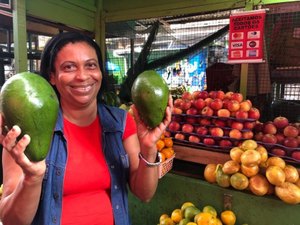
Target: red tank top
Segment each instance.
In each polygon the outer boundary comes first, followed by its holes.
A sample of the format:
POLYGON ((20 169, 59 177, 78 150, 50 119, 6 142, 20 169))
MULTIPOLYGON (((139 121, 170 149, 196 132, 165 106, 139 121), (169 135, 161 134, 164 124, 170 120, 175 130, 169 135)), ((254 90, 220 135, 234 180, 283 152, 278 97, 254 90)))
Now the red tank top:
MULTIPOLYGON (((85 127, 80 127, 64 119, 64 133, 67 140, 68 158, 67 162, 64 182, 62 212, 62 225, 113 225, 113 213, 110 198, 110 187, 111 183, 109 171, 105 161, 104 155, 102 150, 101 129, 99 118, 97 117, 93 123, 85 127)), ((136 126, 132 116, 128 113, 123 139, 125 139, 136 132, 136 126)))

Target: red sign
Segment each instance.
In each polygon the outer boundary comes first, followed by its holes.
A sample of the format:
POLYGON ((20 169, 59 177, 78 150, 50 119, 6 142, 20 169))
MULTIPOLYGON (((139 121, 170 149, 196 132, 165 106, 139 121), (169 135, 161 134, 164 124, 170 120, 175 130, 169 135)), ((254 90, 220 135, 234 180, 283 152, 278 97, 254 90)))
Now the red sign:
POLYGON ((265 10, 252 10, 254 11, 240 12, 230 15, 229 34, 229 48, 228 63, 256 63, 263 62, 263 46, 264 24, 266 12, 265 10))

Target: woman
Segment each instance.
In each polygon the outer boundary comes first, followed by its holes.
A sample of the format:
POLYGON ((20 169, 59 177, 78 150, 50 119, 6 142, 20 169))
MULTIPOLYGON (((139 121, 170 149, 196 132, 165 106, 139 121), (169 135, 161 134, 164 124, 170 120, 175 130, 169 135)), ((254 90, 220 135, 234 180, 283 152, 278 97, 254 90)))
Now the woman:
POLYGON ((155 193, 158 181, 157 152, 156 143, 169 123, 171 118, 172 99, 170 97, 164 121, 156 128, 150 130, 140 121, 136 107, 132 107, 136 123, 126 111, 100 104, 97 97, 99 94, 102 81, 102 63, 100 49, 94 41, 88 37, 79 33, 70 32, 57 35, 48 42, 43 53, 41 63, 41 73, 53 86, 59 96, 60 104, 60 110, 58 119, 54 132, 51 148, 45 161, 31 162, 23 153, 32 138, 25 134, 17 143, 16 139, 20 134, 20 128, 16 125, 1 139, 4 149, 3 153, 4 187, 3 197, 0 203, 0 213, 2 222, 6 225, 29 224, 47 225, 52 224, 73 224, 82 225, 103 224, 107 225, 120 224, 130 224, 128 209, 127 190, 127 184, 134 194, 143 201, 149 201, 155 193))

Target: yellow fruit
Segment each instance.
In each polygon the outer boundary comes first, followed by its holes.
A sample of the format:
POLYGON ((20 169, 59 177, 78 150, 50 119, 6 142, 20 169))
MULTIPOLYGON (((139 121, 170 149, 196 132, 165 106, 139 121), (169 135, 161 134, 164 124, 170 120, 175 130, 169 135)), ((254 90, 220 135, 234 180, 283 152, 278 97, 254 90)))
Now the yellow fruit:
POLYGON ((259 196, 262 196, 268 193, 269 187, 270 185, 266 177, 260 174, 256 174, 256 175, 251 177, 249 180, 249 188, 252 193, 259 196))
POLYGON ((234 225, 236 221, 236 216, 234 212, 230 210, 226 210, 222 212, 221 215, 221 221, 224 223, 222 224, 229 225, 234 225))
POLYGON ((170 217, 162 219, 162 222, 161 220, 160 225, 175 225, 175 224, 171 218, 170 217))
POLYGON ((159 219, 160 224, 161 222, 161 221, 165 219, 165 218, 169 218, 169 215, 165 213, 161 215, 159 219))
POLYGON ((297 168, 291 165, 286 165, 284 169, 283 169, 285 173, 286 180, 285 180, 286 182, 295 183, 297 182, 299 178, 299 174, 297 168))
POLYGON ((188 219, 184 218, 177 224, 180 225, 187 225, 190 221, 188 219))
POLYGON ((259 152, 261 156, 261 160, 260 163, 263 163, 267 161, 268 157, 268 153, 267 149, 263 146, 262 145, 258 145, 257 149, 256 147, 256 151, 257 151, 259 152))
POLYGON ((300 178, 295 182, 295 186, 296 184, 300 189, 300 178))
POLYGON ((191 202, 184 202, 181 207, 182 215, 184 215, 184 213, 185 209, 189 206, 196 206, 191 202))
POLYGON ((181 221, 183 216, 182 217, 182 213, 181 209, 177 209, 173 210, 171 214, 171 219, 174 221, 172 222, 179 223, 181 221))
POLYGON ((251 149, 247 150, 241 155, 241 163, 246 166, 252 166, 257 165, 259 164, 261 160, 261 156, 259 152, 255 150, 251 149))
POLYGON ((198 224, 193 222, 189 222, 185 225, 196 225, 198 224))
POLYGON ((217 222, 216 225, 223 225, 223 224, 219 218, 216 218, 217 222))
POLYGON ((222 169, 225 174, 233 174, 239 171, 240 168, 240 164, 233 160, 228 160, 230 161, 226 161, 223 165, 222 169))
POLYGON ((216 174, 216 181, 218 185, 225 188, 230 186, 230 175, 226 174, 222 171, 222 165, 220 164, 217 165, 216 174))
POLYGON ((215 217, 210 213, 206 212, 203 212, 199 213, 197 220, 197 225, 216 225, 217 223, 216 217, 215 217))
POLYGON ((259 166, 258 165, 250 166, 241 165, 241 171, 245 176, 250 177, 254 176, 254 175, 258 174, 259 170, 259 166))
POLYGON ((271 156, 273 157, 269 157, 267 161, 266 160, 267 167, 272 166, 277 166, 281 168, 282 169, 284 169, 286 165, 285 161, 281 158, 276 156, 271 156))
POLYGON ((184 218, 188 219, 189 221, 193 221, 195 216, 199 213, 200 213, 200 210, 195 206, 188 206, 184 211, 184 218))
POLYGON ((243 190, 247 188, 249 184, 249 180, 248 179, 244 174, 238 172, 236 173, 232 175, 231 175, 230 179, 230 183, 232 187, 238 190, 243 190))
POLYGON ((204 170, 204 176, 205 180, 209 182, 210 183, 215 183, 216 181, 216 170, 217 164, 207 164, 204 170))
POLYGON ((275 193, 280 199, 286 203, 291 204, 299 204, 300 202, 300 188, 296 185, 292 183, 286 182, 285 182, 280 186, 275 186, 275 193))
POLYGON ((282 185, 285 181, 285 174, 283 170, 278 166, 269 166, 266 171, 266 176, 269 182, 274 185, 277 186, 278 186, 282 185))
POLYGON ((245 151, 251 149, 251 150, 255 150, 258 146, 256 141, 249 139, 251 140, 247 140, 243 141, 240 147, 241 147, 241 149, 245 151))
POLYGON ((202 210, 202 212, 207 212, 211 214, 215 217, 217 217, 217 212, 215 208, 209 205, 205 206, 204 206, 202 210))
POLYGON ((237 147, 235 147, 231 149, 230 152, 230 156, 232 160, 238 163, 242 162, 241 161, 240 158, 243 152, 244 154, 244 152, 241 148, 237 147))

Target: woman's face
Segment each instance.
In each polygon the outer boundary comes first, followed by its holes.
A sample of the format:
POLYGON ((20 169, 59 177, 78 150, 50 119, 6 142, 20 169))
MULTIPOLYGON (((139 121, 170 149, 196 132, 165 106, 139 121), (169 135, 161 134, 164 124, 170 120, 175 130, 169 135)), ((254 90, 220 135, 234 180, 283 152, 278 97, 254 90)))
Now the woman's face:
POLYGON ((97 94, 101 86, 102 78, 102 74, 100 70, 99 64, 96 52, 91 46, 84 42, 78 42, 74 43, 70 43, 64 46, 58 53, 54 63, 55 68, 55 72, 51 73, 50 84, 55 85, 60 95, 60 100, 62 107, 76 109, 89 106, 93 103, 96 103, 97 94))

